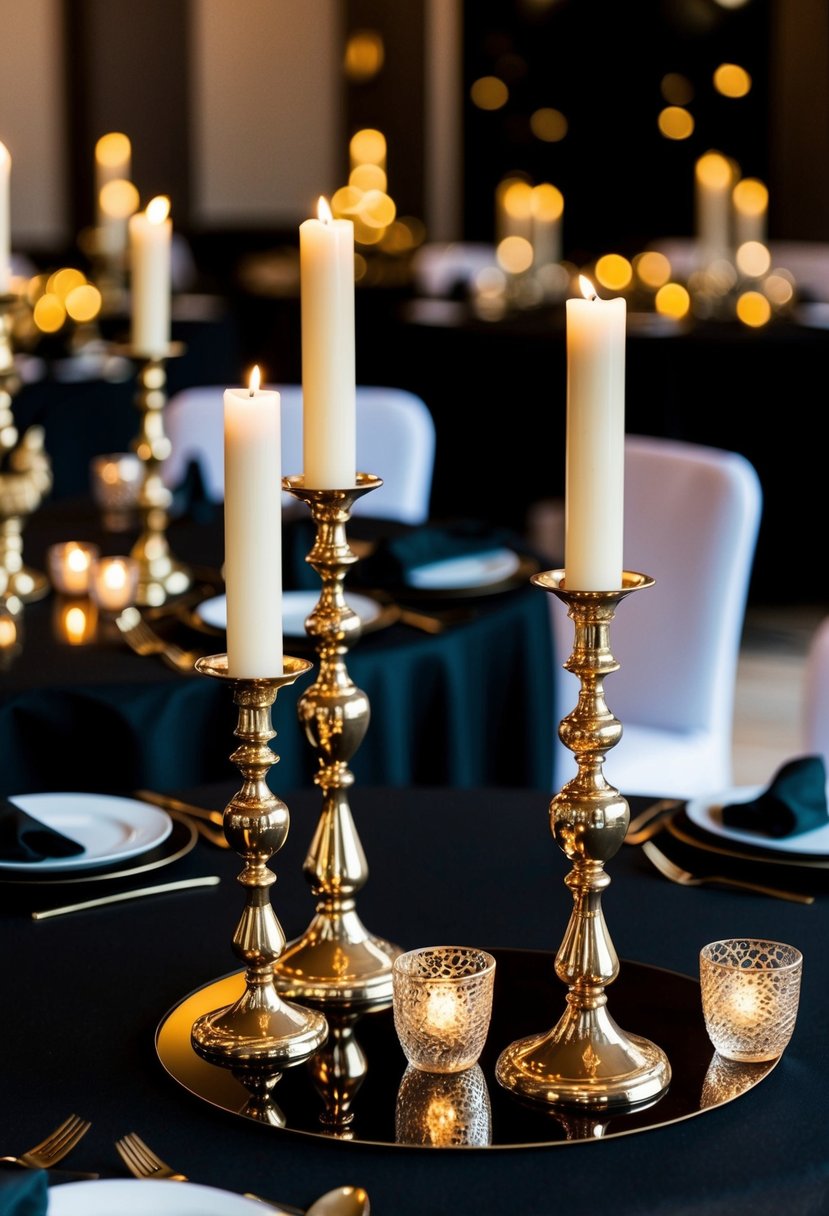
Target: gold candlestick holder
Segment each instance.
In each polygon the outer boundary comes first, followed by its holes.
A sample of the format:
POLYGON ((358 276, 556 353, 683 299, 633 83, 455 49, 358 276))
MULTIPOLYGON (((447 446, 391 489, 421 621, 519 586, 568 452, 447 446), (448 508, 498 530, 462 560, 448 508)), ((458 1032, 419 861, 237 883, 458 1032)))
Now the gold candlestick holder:
POLYGON ((52 487, 51 461, 45 450, 45 436, 42 426, 32 426, 20 437, 14 420, 13 400, 22 385, 14 363, 13 327, 15 315, 20 305, 20 298, 12 293, 0 295, 0 599, 17 615, 25 604, 42 598, 49 592, 49 581, 45 574, 27 567, 23 559, 23 531, 26 519, 38 508, 52 487))
POLYGON ((287 946, 275 968, 277 986, 283 992, 301 999, 347 1007, 375 1004, 392 997, 391 966, 401 949, 366 930, 356 911, 356 895, 368 878, 368 867, 351 812, 347 793, 355 778, 347 765, 365 736, 371 712, 367 695, 355 686, 348 673, 345 660, 348 649, 360 638, 361 621, 345 602, 342 586, 347 572, 358 559, 347 543, 346 528, 354 501, 382 484, 381 478, 359 472, 356 485, 346 489, 307 489, 302 475, 283 478, 284 488, 309 506, 316 529, 315 543, 305 560, 321 575, 321 597, 306 622, 306 631, 314 642, 319 658, 317 680, 299 697, 298 714, 307 738, 317 754, 318 768, 314 778, 323 795, 322 811, 303 868, 317 901, 316 914, 303 934, 287 946))
MULTIPOLYGON (((139 371, 136 404, 140 414, 140 429, 131 446, 142 462, 144 471, 137 505, 140 519, 140 534, 130 554, 138 562, 139 574, 136 603, 140 606, 156 607, 189 589, 193 580, 190 570, 173 556, 166 534, 172 495, 162 479, 162 465, 170 454, 171 444, 165 432, 163 413, 167 398, 166 385, 166 361, 184 352, 182 343, 171 343, 163 355, 144 358, 139 371)), ((139 357, 130 347, 124 353, 133 358, 139 357)))
POLYGON ((567 590, 562 569, 532 575, 532 583, 562 599, 575 626, 575 645, 565 667, 580 679, 578 704, 559 724, 559 738, 575 755, 579 771, 552 800, 549 809, 553 836, 573 867, 564 880, 573 895, 574 909, 555 961, 556 976, 568 986, 567 1009, 552 1031, 515 1041, 499 1055, 495 1074, 501 1086, 524 1097, 555 1105, 594 1110, 636 1106, 656 1100, 669 1086, 671 1071, 667 1056, 656 1044, 620 1029, 609 1013, 605 988, 618 976, 619 962, 607 929, 600 897, 611 881, 603 868, 622 845, 629 820, 628 802, 605 779, 603 769, 606 752, 620 741, 623 727, 605 704, 604 677, 620 668, 610 650, 609 631, 618 603, 633 591, 653 585, 653 578, 625 570, 621 589, 610 591, 567 590))
POLYGON ((198 1017, 191 1028, 192 1047, 207 1061, 226 1066, 266 1062, 276 1070, 306 1061, 328 1036, 328 1025, 322 1013, 282 1000, 274 983, 274 967, 285 945, 285 935, 270 903, 269 890, 276 879, 266 862, 284 845, 290 827, 287 805, 270 791, 266 778, 269 767, 279 760, 268 744, 276 734, 271 725, 271 710, 279 690, 311 669, 309 661, 285 656, 282 676, 252 679, 235 678, 228 674, 226 653, 200 658, 194 666, 202 674, 231 681, 239 716, 235 734, 242 742, 230 757, 242 773, 245 782, 224 809, 223 828, 230 846, 243 857, 244 867, 237 879, 246 891, 246 905, 233 937, 233 950, 245 965, 245 990, 238 1001, 198 1017))

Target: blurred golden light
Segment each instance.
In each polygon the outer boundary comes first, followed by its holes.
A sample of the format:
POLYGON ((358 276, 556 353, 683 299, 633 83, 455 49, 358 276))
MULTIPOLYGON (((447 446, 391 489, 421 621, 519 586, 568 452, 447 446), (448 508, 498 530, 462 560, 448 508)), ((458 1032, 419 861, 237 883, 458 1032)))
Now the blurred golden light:
POLYGON ((662 95, 665 101, 674 106, 686 106, 694 99, 694 87, 687 77, 679 73, 670 72, 663 76, 660 86, 662 95))
POLYGON ((423 220, 418 217, 412 216, 399 217, 398 222, 405 225, 411 235, 411 240, 413 245, 418 246, 424 242, 426 237, 426 228, 423 220))
POLYGON ((347 41, 344 56, 344 70, 347 77, 355 83, 362 83, 371 79, 379 73, 383 67, 385 54, 383 38, 377 30, 358 30, 351 34, 347 41))
POLYGON ((399 254, 407 252, 414 248, 414 239, 410 228, 405 222, 395 219, 388 227, 382 238, 381 245, 385 252, 392 254, 399 254))
POLYGON ((736 264, 742 274, 754 278, 759 278, 767 273, 771 265, 771 257, 769 249, 760 241, 746 241, 737 248, 735 255, 736 264))
POLYGON ((721 95, 731 98, 741 98, 748 94, 752 86, 751 76, 745 69, 735 64, 725 63, 718 66, 713 75, 713 83, 715 88, 721 95))
POLYGON ((579 274, 578 278, 579 288, 582 294, 583 298, 588 300, 596 298, 597 294, 591 280, 583 274, 579 274))
POLYGON ((637 275, 643 284, 650 288, 656 289, 667 283, 671 274, 671 265, 669 259, 663 254, 657 251, 646 251, 634 257, 634 267, 637 275))
POLYGON ((368 263, 365 257, 359 253, 355 253, 354 265, 355 271, 355 281, 358 282, 365 277, 368 267, 368 263))
POLYGON ((390 196, 378 190, 369 190, 364 196, 359 211, 360 218, 367 224, 375 228, 385 228, 394 221, 396 214, 396 208, 394 202, 390 196))
POLYGON ((65 307, 70 318, 76 322, 85 323, 91 321, 100 313, 102 302, 101 291, 92 284, 86 283, 78 286, 68 293, 65 299, 65 307))
POLYGON ((568 130, 568 120, 560 110, 548 107, 543 107, 533 112, 530 118, 530 129, 535 137, 545 142, 558 142, 564 139, 568 130))
POLYGON ((0 618, 0 649, 8 649, 15 645, 17 638, 17 626, 13 616, 4 610, 0 618))
POLYGON ((474 81, 470 89, 470 96, 474 105, 483 110, 492 111, 500 109, 507 103, 509 96, 509 91, 505 83, 496 76, 483 76, 474 81))
POLYGON ((35 303, 33 311, 33 319, 38 329, 45 333, 55 333, 62 327, 66 318, 66 312, 63 301, 55 293, 45 292, 35 303))
POLYGON ((689 138, 694 130, 694 119, 688 110, 678 106, 668 106, 661 110, 658 117, 658 127, 662 135, 666 138, 678 141, 689 138))
POLYGON ((595 265, 595 271, 596 277, 601 285, 609 289, 618 290, 623 289, 629 285, 633 276, 633 269, 629 260, 619 254, 611 253, 600 256, 595 265))
POLYGON ((733 187, 732 196, 734 206, 740 214, 747 216, 758 216, 764 214, 768 205, 768 189, 763 182, 754 178, 743 178, 733 187))
POLYGON ((383 229, 373 226, 365 221, 359 213, 353 217, 354 229, 354 238, 356 243, 364 245, 374 245, 379 243, 383 235, 383 229))
POLYGON ((719 152, 711 151, 700 156, 695 165, 695 170, 698 181, 712 189, 723 188, 729 185, 733 178, 734 169, 732 163, 719 152))
POLYGON ((339 216, 347 216, 358 209, 363 196, 363 191, 350 185, 339 188, 331 198, 331 209, 333 214, 339 216))
POLYGON ((168 196, 160 195, 152 199, 148 204, 146 210, 146 217, 148 222, 154 224, 160 224, 164 223, 170 212, 170 200, 168 196))
POLYGON ((124 179, 114 179, 103 186, 99 193, 99 205, 103 214, 113 219, 126 219, 138 210, 140 203, 139 191, 131 181, 124 179))
POLYGON ((496 257, 498 264, 507 274, 522 274, 531 267, 533 260, 533 248, 531 242, 520 236, 509 236, 500 241, 496 250, 496 257))
POLYGON ((95 638, 98 614, 96 605, 90 600, 59 602, 55 619, 56 631, 59 637, 71 645, 78 646, 87 644, 95 638))
POLYGON ((66 267, 58 270, 50 275, 47 281, 45 290, 65 299, 70 292, 75 288, 86 283, 86 278, 83 272, 76 268, 66 267))
POLYGON ((716 0, 720 7, 730 10, 735 10, 745 6, 750 0, 716 0))
POLYGON ((532 213, 533 188, 527 181, 515 180, 510 183, 503 195, 503 206, 508 216, 513 219, 529 219, 532 213))
POLYGON ((356 132, 350 140, 349 149, 352 165, 367 164, 384 165, 387 153, 387 145, 385 137, 380 131, 372 128, 365 128, 356 132))
POLYGON ((676 319, 680 319, 686 316, 690 310, 691 302, 690 294, 683 285, 675 282, 668 282, 657 291, 654 301, 655 308, 658 314, 676 319))
POLYGON ((38 298, 46 291, 49 277, 47 274, 39 274, 32 277, 29 281, 26 293, 29 303, 33 305, 38 298))
POLYGON ((387 187, 387 176, 385 170, 379 165, 368 163, 363 163, 355 166, 351 171, 349 177, 349 185, 360 191, 376 190, 385 191, 387 187))
POLYGON ((766 324, 771 316, 771 307, 768 298, 762 293, 758 291, 748 291, 741 294, 737 299, 736 310, 739 320, 748 326, 758 328, 766 324))
POLYGON ((261 383, 261 371, 259 365, 255 364, 252 369, 249 378, 249 394, 252 396, 259 391, 261 383))
POLYGON ((111 132, 100 137, 97 141, 95 147, 95 157, 98 162, 109 167, 118 167, 131 157, 131 141, 125 134, 118 132, 111 132))
POLYGON ((532 188, 530 201, 532 215, 536 218, 549 221, 553 221, 561 218, 564 208, 564 196, 558 188, 550 183, 541 183, 532 188))
POLYGON ((794 282, 787 271, 774 271, 765 278, 762 287, 764 292, 775 307, 782 307, 790 303, 794 296, 794 282))

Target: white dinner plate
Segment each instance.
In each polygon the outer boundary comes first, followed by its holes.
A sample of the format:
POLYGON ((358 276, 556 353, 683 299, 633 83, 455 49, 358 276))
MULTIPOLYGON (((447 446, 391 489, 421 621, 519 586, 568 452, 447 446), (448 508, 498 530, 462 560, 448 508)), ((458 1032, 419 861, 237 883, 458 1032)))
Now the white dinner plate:
MULTIPOLYGON (((288 591, 283 593, 282 601, 283 621, 283 635, 290 637, 301 637, 305 635, 305 621, 319 601, 319 594, 312 591, 288 591)), ((226 630, 227 621, 227 607, 225 594, 206 599, 193 612, 206 626, 221 631, 226 630)), ((382 606, 376 601, 368 597, 346 592, 345 597, 347 605, 359 616, 364 629, 375 623, 383 612, 382 606)))
POLYGON ((406 584, 420 590, 455 590, 489 586, 510 578, 519 570, 521 559, 516 552, 507 548, 495 548, 490 551, 438 561, 411 568, 406 575, 406 584))
POLYGON ((193 1183, 161 1179, 101 1179, 60 1184, 49 1189, 48 1216, 116 1216, 178 1216, 250 1216, 254 1213, 263 1216, 269 1209, 261 1202, 224 1190, 193 1183))
POLYGON ((778 838, 730 827, 722 823, 722 806, 749 801, 761 794, 765 786, 759 785, 732 788, 721 792, 690 800, 686 806, 686 814, 689 820, 701 829, 731 841, 750 845, 756 848, 788 853, 819 856, 829 856, 829 824, 795 835, 778 838))
POLYGON ((83 846, 84 852, 74 856, 44 859, 36 862, 0 861, 0 870, 30 875, 83 869, 118 862, 134 857, 159 845, 171 834, 172 820, 166 812, 141 801, 97 793, 66 792, 11 795, 8 800, 53 830, 60 832, 83 846))

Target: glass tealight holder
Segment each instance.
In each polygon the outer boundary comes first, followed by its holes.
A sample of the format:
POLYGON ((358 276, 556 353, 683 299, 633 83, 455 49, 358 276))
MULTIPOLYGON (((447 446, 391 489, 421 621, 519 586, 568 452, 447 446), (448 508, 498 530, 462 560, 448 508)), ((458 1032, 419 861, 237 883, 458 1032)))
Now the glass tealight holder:
POLYGON ((397 956, 392 967, 394 1024, 402 1049, 409 1063, 418 1069, 436 1073, 455 1073, 471 1067, 477 1062, 486 1041, 491 1016, 495 965, 495 960, 489 953, 474 947, 438 946, 421 948, 397 956))
POLYGON ((118 613, 135 602, 138 587, 139 569, 138 562, 130 556, 111 556, 98 559, 93 565, 90 575, 90 596, 103 613, 118 613))
POLYGON ((90 486, 93 499, 100 511, 105 530, 112 532, 126 531, 134 526, 139 498, 144 476, 144 465, 137 453, 124 452, 104 454, 94 457, 90 463, 90 486))
POLYGON ((69 541, 51 545, 47 551, 47 567, 51 583, 56 591, 64 595, 73 596, 85 596, 89 591, 91 567, 98 557, 100 551, 98 546, 90 542, 69 541))
POLYGON ((797 1015, 802 969, 802 956, 798 948, 775 941, 742 938, 716 941, 704 946, 700 953, 700 977, 703 1014, 708 1035, 716 1051, 728 1060, 747 1062, 772 1061, 781 1055, 791 1039, 797 1015))
POLYGON ((435 1147, 484 1147, 492 1142, 492 1116, 490 1098, 484 1074, 479 1065, 475 1065, 451 1075, 428 1073, 409 1064, 399 1086, 395 1117, 395 1138, 397 1143, 435 1147))

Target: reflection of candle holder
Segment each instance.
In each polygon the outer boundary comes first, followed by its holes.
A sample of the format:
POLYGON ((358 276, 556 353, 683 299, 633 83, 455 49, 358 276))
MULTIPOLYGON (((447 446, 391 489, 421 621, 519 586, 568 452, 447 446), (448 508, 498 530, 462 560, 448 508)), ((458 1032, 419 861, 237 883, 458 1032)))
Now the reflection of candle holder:
POLYGON ((22 650, 23 627, 22 613, 12 611, 4 600, 0 597, 0 670, 4 670, 11 666, 22 650))
MULTIPOLYGON (((139 574, 136 604, 140 606, 159 606, 172 596, 181 594, 191 586, 192 578, 190 571, 172 556, 166 534, 172 494, 162 480, 162 465, 170 454, 171 444, 164 430, 163 411, 167 399, 165 366, 167 359, 183 353, 183 344, 172 342, 164 355, 145 357, 139 372, 136 402, 141 418, 140 430, 133 442, 132 449, 142 461, 144 469, 137 505, 141 523, 141 533, 132 550, 132 555, 138 562, 139 574)), ((128 347, 125 353, 134 358, 138 355, 128 347)))
POLYGON ((373 1004, 392 997, 391 966, 400 948, 368 932, 356 912, 356 894, 367 881, 368 867, 349 806, 348 790, 355 780, 347 765, 362 741, 370 719, 368 696, 354 685, 346 670, 345 655, 361 634, 360 617, 345 604, 342 583, 351 565, 359 559, 348 546, 345 529, 355 499, 383 484, 379 477, 358 473, 356 486, 346 489, 306 489, 302 475, 283 478, 283 488, 309 505, 316 528, 315 542, 306 559, 323 580, 320 599, 306 622, 306 631, 314 641, 319 658, 318 678, 299 698, 298 711, 305 733, 317 756, 318 770, 313 780, 323 792, 322 812, 303 867, 317 901, 316 914, 303 935, 287 946, 274 970, 279 990, 294 997, 347 1006, 373 1004))
POLYGON ((95 641, 98 636, 98 608, 94 601, 85 596, 71 596, 57 595, 54 600, 52 621, 54 634, 60 641, 72 646, 85 646, 95 641))
POLYGON ((707 1033, 716 1051, 727 1059, 753 1063, 774 1060, 783 1053, 793 1033, 797 1015, 802 969, 802 955, 795 947, 773 941, 753 939, 730 939, 709 943, 700 951, 700 975, 702 1006, 707 1033))
POLYGON ((281 676, 252 679, 231 677, 227 670, 227 654, 199 658, 195 668, 202 674, 232 681, 239 718, 235 733, 242 743, 230 756, 245 778, 242 787, 224 808, 224 833, 231 847, 242 856, 245 865, 238 879, 246 891, 246 906, 233 938, 233 950, 246 966, 244 994, 234 1003, 196 1018, 191 1031, 193 1048, 209 1062, 222 1064, 267 1063, 275 1070, 304 1061, 318 1048, 327 1035, 327 1023, 323 1014, 280 999, 274 983, 274 966, 285 945, 285 936, 271 905, 268 892, 276 877, 266 863, 283 845, 288 835, 289 817, 288 807, 268 789, 266 772, 278 759, 268 744, 276 734, 271 725, 271 709, 279 690, 310 670, 312 664, 302 659, 285 657, 281 676))
POLYGON ((320 1116, 320 1124, 325 1131, 340 1139, 354 1139, 353 1127, 354 1113, 352 1105, 368 1071, 367 1057, 355 1035, 355 1027, 365 1011, 329 1009, 326 1014, 330 1034, 325 1044, 312 1056, 307 1065, 316 1088, 324 1101, 324 1109, 320 1116))
POLYGON ((703 1081, 700 1098, 700 1109, 721 1105, 738 1097, 759 1082, 776 1064, 777 1058, 769 1061, 748 1063, 731 1060, 715 1052, 710 1062, 703 1081))
POLYGON ((623 1032, 608 1013, 605 989, 618 975, 619 963, 601 910, 601 894, 610 882, 603 866, 621 847, 630 817, 627 801, 603 777, 604 754, 621 739, 622 726, 609 710, 604 699, 603 679, 619 667, 609 648, 609 630, 617 605, 629 592, 652 585, 653 580, 642 574, 624 571, 621 589, 610 591, 572 591, 565 587, 563 569, 533 575, 531 582, 563 600, 575 625, 575 645, 565 667, 579 678, 581 687, 576 708, 562 720, 558 731, 562 741, 575 755, 579 770, 550 803, 551 828, 557 843, 573 866, 565 881, 573 895, 574 909, 555 963, 556 974, 568 987, 567 1010, 551 1031, 514 1042, 501 1053, 495 1069, 500 1085, 525 1097, 552 1104, 598 1109, 636 1105, 652 1099, 666 1090, 672 1073, 665 1053, 649 1040, 623 1032))
POLYGON ((443 1148, 466 1146, 483 1148, 492 1142, 492 1117, 489 1093, 482 1068, 476 1064, 466 1070, 452 1074, 427 1073, 410 1064, 405 1071, 398 1091, 395 1122, 396 1143, 443 1148))
POLYGON ((241 1108, 239 1113, 257 1121, 281 1128, 286 1125, 286 1118, 282 1110, 274 1100, 274 1089, 282 1076, 282 1072, 251 1064, 234 1065, 231 1070, 232 1074, 248 1092, 250 1096, 246 1104, 241 1108))
POLYGON ((0 596, 11 610, 17 610, 24 604, 43 598, 49 592, 49 581, 45 575, 24 565, 22 533, 25 521, 40 505, 52 486, 51 462, 45 450, 45 436, 42 426, 32 426, 19 438, 11 405, 20 387, 20 379, 15 368, 12 336, 15 314, 20 302, 15 294, 0 295, 0 596))

